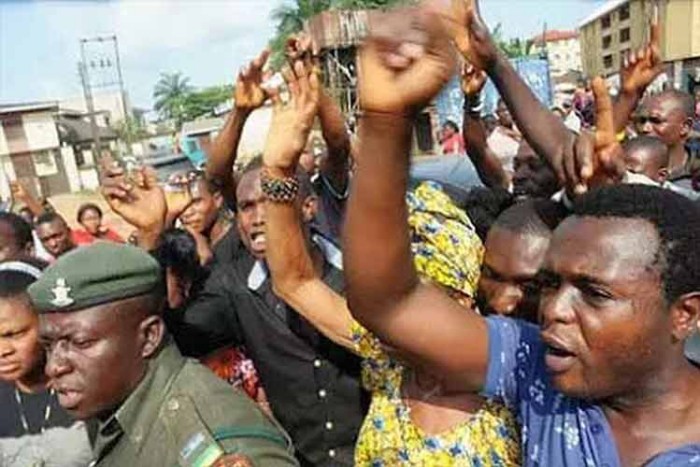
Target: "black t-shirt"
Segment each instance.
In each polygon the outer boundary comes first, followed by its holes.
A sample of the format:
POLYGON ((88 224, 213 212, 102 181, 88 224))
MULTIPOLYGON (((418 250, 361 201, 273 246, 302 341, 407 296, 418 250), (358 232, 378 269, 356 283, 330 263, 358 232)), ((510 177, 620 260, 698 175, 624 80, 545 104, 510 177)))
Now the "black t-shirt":
POLYGON ((92 456, 87 431, 84 423, 75 421, 66 411, 61 408, 55 395, 47 391, 31 394, 19 393, 20 404, 17 400, 15 386, 6 382, 0 382, 0 467, 33 465, 58 466, 73 467, 88 465, 92 456), (26 420, 26 427, 22 420, 26 420))
POLYGON ((39 393, 30 394, 18 392, 21 402, 21 408, 17 401, 15 386, 5 382, 0 382, 0 420, 0 438, 17 437, 27 434, 35 434, 52 427, 68 427, 76 423, 60 406, 56 397, 51 395, 50 391, 43 391, 39 393), (23 413, 29 429, 25 429, 22 422, 23 413), (48 413, 48 419, 45 418, 48 413))

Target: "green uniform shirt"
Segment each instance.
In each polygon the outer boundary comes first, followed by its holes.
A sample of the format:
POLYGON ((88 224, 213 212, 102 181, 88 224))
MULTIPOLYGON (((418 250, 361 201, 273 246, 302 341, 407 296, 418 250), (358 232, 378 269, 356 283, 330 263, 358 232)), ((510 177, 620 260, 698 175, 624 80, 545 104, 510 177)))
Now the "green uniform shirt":
POLYGON ((94 448, 95 458, 93 465, 101 467, 135 467, 176 466, 209 467, 223 454, 240 454, 245 456, 256 466, 290 466, 298 465, 292 454, 293 449, 285 432, 265 415, 242 393, 234 389, 197 362, 183 357, 174 344, 170 343, 151 361, 146 375, 134 391, 110 419, 101 424, 94 448))

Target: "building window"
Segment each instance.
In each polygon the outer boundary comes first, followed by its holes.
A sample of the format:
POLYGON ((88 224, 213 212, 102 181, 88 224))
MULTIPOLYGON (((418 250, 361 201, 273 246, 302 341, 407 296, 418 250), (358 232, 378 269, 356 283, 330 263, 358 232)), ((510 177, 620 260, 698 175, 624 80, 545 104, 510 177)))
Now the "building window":
POLYGON ((610 48, 612 41, 612 36, 610 35, 606 36, 605 35, 602 39, 602 47, 603 49, 607 49, 610 48))
POLYGON ((623 63, 627 54, 630 52, 630 49, 625 49, 620 52, 620 62, 623 63))
POLYGON ((601 18, 602 27, 603 29, 607 29, 610 28, 611 24, 611 16, 608 14, 601 18))
POLYGON ((620 30, 620 43, 624 43, 629 41, 630 39, 630 28, 625 28, 620 30))
POLYGON ((604 66, 606 69, 614 67, 613 66, 613 56, 611 55, 606 55, 603 60, 604 66))
POLYGON ((620 8, 619 13, 619 21, 624 21, 630 18, 630 8, 629 4, 625 4, 620 8))

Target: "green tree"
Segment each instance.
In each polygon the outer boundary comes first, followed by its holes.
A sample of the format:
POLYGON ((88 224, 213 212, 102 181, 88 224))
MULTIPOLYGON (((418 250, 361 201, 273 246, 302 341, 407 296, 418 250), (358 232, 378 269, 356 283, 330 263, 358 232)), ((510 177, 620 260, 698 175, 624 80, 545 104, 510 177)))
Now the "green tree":
POLYGON ((130 114, 126 119, 119 122, 114 129, 121 140, 128 144, 137 141, 146 137, 147 133, 143 125, 142 119, 136 117, 130 114))
POLYGON ((183 106, 183 116, 185 120, 192 120, 204 116, 211 115, 216 108, 231 98, 232 92, 232 86, 223 85, 225 86, 212 86, 196 91, 192 91, 185 95, 183 106))
POLYGON ((183 76, 181 72, 173 73, 161 73, 159 80, 156 84, 153 92, 154 104, 154 109, 164 118, 174 120, 179 127, 182 122, 184 117, 184 105, 187 95, 192 91, 192 87, 189 83, 189 78, 183 76))
POLYGON ((508 58, 518 58, 531 55, 533 43, 530 41, 523 40, 519 38, 515 38, 507 39, 504 37, 501 23, 499 23, 492 29, 492 36, 494 40, 499 47, 508 58))

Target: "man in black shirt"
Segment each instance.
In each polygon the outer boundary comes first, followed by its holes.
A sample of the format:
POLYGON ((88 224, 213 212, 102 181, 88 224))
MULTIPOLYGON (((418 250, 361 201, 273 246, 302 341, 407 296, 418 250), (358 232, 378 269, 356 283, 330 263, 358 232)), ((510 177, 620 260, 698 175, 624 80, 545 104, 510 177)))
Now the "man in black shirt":
MULTIPOLYGON (((233 256, 230 261, 216 261, 203 289, 185 310, 174 311, 168 318, 168 324, 183 352, 193 356, 200 356, 228 344, 243 345, 257 368, 274 414, 291 436, 296 446, 298 458, 303 465, 353 465, 354 444, 365 412, 367 399, 359 384, 359 360, 321 335, 316 329, 274 294, 265 263, 265 200, 260 183, 261 163, 255 159, 245 170, 236 187, 238 235, 243 248, 229 250, 233 256)), ((323 280, 336 291, 343 292, 342 259, 340 252, 332 243, 316 233, 308 232, 319 262, 323 262, 323 280)), ((313 218, 315 201, 307 178, 302 184, 303 202, 301 207, 306 223, 313 218)))

